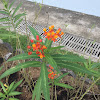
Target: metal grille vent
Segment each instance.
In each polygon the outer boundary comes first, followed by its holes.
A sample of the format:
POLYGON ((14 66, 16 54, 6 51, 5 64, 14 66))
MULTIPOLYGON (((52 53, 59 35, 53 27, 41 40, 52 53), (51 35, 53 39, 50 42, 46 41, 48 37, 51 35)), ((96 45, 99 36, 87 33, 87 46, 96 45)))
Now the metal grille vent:
MULTIPOLYGON (((88 40, 82 37, 77 36, 70 34, 66 33, 62 36, 61 45, 62 45, 66 47, 67 49, 76 51, 76 52, 84 54, 90 56, 91 54, 91 57, 94 57, 98 59, 100 56, 100 43, 92 41, 93 40, 88 40)), ((26 23, 27 25, 28 26, 32 26, 32 23, 28 21, 25 23, 25 21, 20 22, 22 23, 17 27, 17 30, 22 31, 20 32, 26 33, 26 23)), ((38 24, 34 25, 33 23, 33 26, 44 40, 45 38, 44 39, 45 36, 43 34, 43 28, 46 28, 46 26, 38 25, 40 24, 36 25, 38 24)), ((0 18, 6 17, 4 15, 0 15, 0 18)), ((60 38, 58 38, 56 43, 60 42, 60 38)), ((29 28, 27 28, 27 32, 29 33, 30 32, 29 28)), ((1 22, 0 24, 2 24, 1 22)))

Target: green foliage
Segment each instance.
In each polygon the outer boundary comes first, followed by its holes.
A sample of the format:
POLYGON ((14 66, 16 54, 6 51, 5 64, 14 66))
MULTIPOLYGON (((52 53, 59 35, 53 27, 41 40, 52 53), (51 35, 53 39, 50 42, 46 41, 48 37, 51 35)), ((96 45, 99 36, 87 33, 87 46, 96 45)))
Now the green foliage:
MULTIPOLYGON (((14 27, 13 28, 16 33, 16 29, 18 26, 23 20, 23 18, 22 17, 26 15, 25 13, 21 14, 16 14, 17 12, 20 8, 22 4, 21 2, 16 8, 12 8, 13 5, 15 1, 16 0, 12 1, 12 2, 9 6, 8 2, 9 4, 9 0, 5 1, 7 0, 3 0, 2 3, 4 7, 4 9, 0 10, 1 15, 2 14, 4 14, 8 17, 0 18, 0 22, 3 22, 3 24, 8 24, 6 25, 8 26, 3 25, 5 26, 0 26, 0 30, 2 28, 6 28, 10 29, 10 27, 14 27), (16 21, 17 21, 17 22, 16 23, 16 21), (5 22, 6 22, 7 23, 5 23, 5 22)), ((6 37, 4 38, 9 38, 9 35, 7 34, 5 34, 6 37)), ((11 35, 13 34, 9 34, 11 35)), ((11 37, 12 36, 10 36, 10 37, 11 37)))
POLYGON ((29 56, 27 53, 17 55, 7 60, 8 61, 9 61, 22 60, 29 59, 30 58, 34 58, 32 57, 37 58, 39 58, 34 51, 33 54, 29 56))
POLYGON ((0 84, 3 90, 3 93, 2 92, 0 92, 0 100, 5 100, 6 99, 6 100, 19 100, 19 99, 13 98, 14 96, 19 95, 22 93, 17 91, 14 91, 22 83, 23 80, 20 80, 19 82, 16 83, 14 82, 11 83, 10 86, 7 86, 6 84, 4 86, 3 83, 0 81, 0 84), (12 98, 11 98, 12 97, 12 98))
POLYGON ((74 89, 74 88, 68 85, 67 84, 54 82, 55 85, 58 86, 70 89, 74 89))
POLYGON ((1 79, 9 75, 21 70, 22 68, 35 67, 40 67, 40 62, 36 61, 26 61, 28 62, 21 63, 17 65, 16 66, 9 69, 3 73, 0 77, 0 79, 1 79))
MULTIPOLYGON (((17 33, 9 31, 8 31, 5 29, 0 29, 0 39, 1 39, 5 42, 10 43, 13 48, 14 52, 16 49, 16 41, 17 39, 15 34, 17 33), (8 33, 9 33, 9 34, 8 35, 8 33), (8 37, 8 38, 7 39, 7 37, 8 37)), ((23 35, 19 35, 20 44, 23 51, 26 52, 27 52, 27 48, 26 50, 27 44, 26 45, 27 40, 27 36, 23 35)))
MULTIPOLYGON (((40 100, 41 98, 41 92, 46 100, 50 100, 50 90, 49 92, 50 85, 49 81, 51 82, 52 86, 54 85, 70 89, 74 89, 74 88, 66 84, 60 83, 58 83, 60 79, 61 79, 65 76, 69 74, 67 73, 66 73, 51 81, 52 80, 48 78, 48 71, 46 65, 46 64, 50 64, 54 69, 55 70, 60 73, 60 72, 59 68, 61 67, 69 69, 78 73, 78 72, 92 76, 98 77, 100 74, 92 71, 89 69, 94 68, 95 68, 100 65, 98 64, 92 64, 91 59, 87 64, 87 61, 82 57, 72 54, 61 54, 61 52, 56 54, 52 54, 53 50, 57 51, 58 50, 64 46, 52 47, 51 48, 52 43, 53 42, 46 39, 44 43, 42 42, 43 46, 45 44, 47 47, 47 49, 43 51, 45 56, 42 60, 41 58, 41 62, 37 61, 29 61, 22 63, 19 64, 14 67, 11 68, 4 72, 0 77, 0 79, 1 79, 9 75, 21 70, 21 69, 31 67, 41 67, 41 71, 40 76, 37 81, 36 85, 35 85, 32 97, 32 100, 34 100, 36 97, 36 100, 40 100)), ((39 56, 33 51, 31 55, 26 54, 28 53, 20 54, 18 55, 13 57, 8 60, 9 61, 23 60, 31 58, 39 58, 39 56)), ((8 92, 9 90, 9 96, 19 95, 21 93, 19 92, 14 91, 17 86, 19 85, 18 83, 16 84, 15 85, 14 82, 9 86, 8 92), (14 84, 15 86, 14 88, 14 84), (13 90, 12 88, 13 87, 13 90)), ((36 37, 37 34, 41 40, 42 39, 36 30, 30 26, 29 27, 29 28, 32 33, 35 39, 36 37)), ((16 12, 20 6, 21 5, 18 5, 13 15, 14 16, 16 12)), ((3 90, 6 93, 5 87, 4 87, 2 83, 1 83, 3 90)), ((4 96, 1 92, 0 94, 2 97, 4 96)), ((21 15, 20 14, 16 16, 18 17, 19 15, 19 19, 21 15)), ((9 99, 13 100, 12 98, 9 99)), ((18 19, 14 20, 17 21, 17 20, 18 19)), ((27 47, 26 45, 25 48, 27 47)), ((36 39, 35 41, 37 41, 36 39)), ((25 45, 25 42, 24 43, 25 45)))

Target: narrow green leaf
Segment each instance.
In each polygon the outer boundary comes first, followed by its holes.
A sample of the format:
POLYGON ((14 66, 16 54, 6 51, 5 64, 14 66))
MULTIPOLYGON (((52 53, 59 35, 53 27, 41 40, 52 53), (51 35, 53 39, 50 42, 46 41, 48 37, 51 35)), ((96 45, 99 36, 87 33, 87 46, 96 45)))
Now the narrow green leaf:
POLYGON ((91 67, 90 69, 92 69, 96 68, 100 66, 100 63, 94 63, 91 67))
POLYGON ((84 73, 90 75, 94 75, 91 71, 87 70, 85 67, 79 65, 79 64, 67 62, 57 62, 58 66, 62 67, 67 68, 74 71, 84 73))
POLYGON ((20 92, 14 91, 12 92, 11 92, 7 95, 9 96, 13 96, 23 94, 20 92))
POLYGON ((59 71, 59 70, 55 61, 49 54, 45 54, 45 57, 47 61, 55 70, 59 71))
POLYGON ((11 38, 16 38, 16 35, 14 34, 7 34, 3 33, 5 34, 0 34, 1 39, 2 37, 4 38, 13 37, 11 38))
POLYGON ((45 46, 48 48, 46 50, 48 51, 51 47, 53 41, 49 40, 47 40, 45 46))
POLYGON ((59 46, 55 47, 52 47, 48 50, 51 50, 49 51, 59 49, 65 47, 63 46, 59 46))
POLYGON ((9 28, 13 26, 0 26, 0 30, 2 28, 9 28))
POLYGON ((42 83, 43 94, 45 98, 45 100, 50 100, 49 85, 48 84, 48 73, 47 68, 45 63, 43 62, 42 66, 41 67, 41 71, 42 83))
POLYGON ((12 15, 12 18, 14 16, 17 11, 18 11, 22 4, 21 2, 15 9, 12 15))
POLYGON ((70 73, 63 73, 65 74, 61 75, 54 80, 57 82, 70 73))
POLYGON ((74 89, 74 88, 68 85, 67 84, 54 82, 55 85, 58 86, 70 89, 74 89))
POLYGON ((0 82, 1 86, 4 92, 6 93, 6 89, 1 81, 0 82))
POLYGON ((23 18, 19 20, 16 24, 16 28, 17 28, 19 24, 23 21, 23 18))
POLYGON ((0 77, 0 79, 1 79, 9 75, 21 70, 22 68, 35 67, 40 67, 40 62, 36 61, 28 61, 24 63, 19 63, 21 64, 17 65, 16 66, 9 69, 3 73, 0 77))
POLYGON ((5 97, 3 98, 7 97, 2 93, 0 91, 0 97, 5 97))
POLYGON ((10 92, 13 87, 15 82, 12 82, 8 88, 8 92, 10 92))
POLYGON ((13 91, 21 84, 23 80, 18 81, 20 82, 15 83, 12 89, 10 90, 13 91))
POLYGON ((20 54, 13 57, 7 60, 8 61, 9 61, 22 60, 32 58, 39 58, 39 55, 38 57, 34 51, 32 54, 33 55, 28 55, 28 53, 20 54))
POLYGON ((21 17, 27 15, 24 13, 20 14, 19 14, 14 17, 15 18, 14 23, 21 17))
POLYGON ((29 28, 32 33, 35 39, 36 37, 37 34, 41 40, 42 39, 38 32, 32 27, 30 25, 29 28))
POLYGON ((9 5, 9 9, 11 9, 12 5, 14 4, 15 0, 13 0, 13 2, 9 5))
POLYGON ((0 18, 0 22, 10 21, 11 20, 7 17, 3 18, 0 18))
POLYGON ((68 55, 70 54, 64 55, 59 54, 55 54, 51 56, 56 60, 62 61, 60 60, 62 60, 70 62, 85 62, 87 61, 83 58, 75 55, 68 55))
POLYGON ((8 15, 9 13, 5 11, 0 11, 1 14, 4 14, 8 15))
POLYGON ((38 86, 36 90, 36 100, 40 100, 41 95, 41 91, 42 81, 41 79, 43 78, 40 78, 40 80, 38 86))
MULTIPOLYGON (((35 84, 34 91, 33 91, 32 100, 34 100, 36 95, 38 94, 39 95, 41 91, 40 88, 41 86, 38 86, 41 85, 41 77, 39 77, 39 79, 37 81, 36 85, 35 84), (39 87, 39 90, 38 90, 38 87, 39 87), (39 90, 40 90, 40 91, 39 90)), ((40 100, 39 98, 38 100, 40 100)))
POLYGON ((9 100, 18 100, 20 99, 14 98, 9 98, 9 100))

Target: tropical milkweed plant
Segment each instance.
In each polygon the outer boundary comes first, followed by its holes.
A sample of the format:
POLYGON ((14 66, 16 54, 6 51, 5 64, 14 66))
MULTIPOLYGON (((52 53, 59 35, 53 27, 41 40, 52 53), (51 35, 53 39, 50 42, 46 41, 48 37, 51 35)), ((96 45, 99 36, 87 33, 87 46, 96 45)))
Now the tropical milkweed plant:
MULTIPOLYGON (((0 22, 4 23, 3 24, 3 26, 0 26, 0 30, 2 28, 8 28, 10 31, 10 28, 13 28, 14 32, 16 32, 16 29, 18 26, 23 20, 23 16, 27 15, 26 14, 25 12, 20 14, 16 14, 18 13, 18 11, 22 5, 22 3, 21 3, 15 8, 14 9, 13 5, 16 0, 14 0, 10 3, 12 4, 9 4, 9 0, 0 0, 0 1, 2 4, 4 8, 5 9, 0 9, 0 14, 1 14, 5 17, 1 18, 0 17, 0 22)), ((11 37, 16 38, 16 34, 11 34, 11 31, 10 33, 9 31, 10 34, 6 33, 8 34, 4 33, 6 34, 0 34, 1 39, 2 38, 6 38, 11 37)))
POLYGON ((41 96, 41 93, 44 96, 45 100, 51 100, 49 99, 53 97, 50 97, 50 85, 51 83, 56 86, 60 86, 66 88, 72 89, 74 88, 66 84, 60 83, 59 84, 59 80, 63 77, 69 73, 66 73, 56 78, 57 74, 60 73, 60 67, 67 68, 71 70, 87 74, 93 76, 98 77, 99 75, 92 72, 87 69, 79 64, 78 63, 82 62, 82 63, 87 61, 84 58, 74 55, 65 54, 67 55, 55 54, 54 53, 53 55, 52 50, 56 50, 64 47, 65 46, 61 46, 53 47, 51 46, 53 42, 57 41, 57 38, 61 38, 64 33, 63 32, 62 33, 60 27, 55 33, 54 28, 54 27, 53 25, 49 27, 49 31, 48 32, 45 28, 43 29, 45 37, 46 38, 44 42, 41 37, 38 33, 33 27, 29 26, 29 28, 32 33, 34 37, 34 41, 33 39, 30 40, 30 44, 27 46, 28 52, 29 53, 20 54, 9 59, 8 60, 8 61, 23 60, 31 58, 37 58, 42 60, 40 61, 27 61, 23 63, 21 63, 17 65, 16 66, 9 69, 3 73, 0 77, 0 79, 1 79, 9 75, 21 70, 21 69, 30 67, 41 67, 40 77, 38 78, 37 82, 33 91, 32 100, 34 100, 36 97, 36 100, 40 100, 41 96), (49 67, 47 67, 47 64, 49 64, 49 67))

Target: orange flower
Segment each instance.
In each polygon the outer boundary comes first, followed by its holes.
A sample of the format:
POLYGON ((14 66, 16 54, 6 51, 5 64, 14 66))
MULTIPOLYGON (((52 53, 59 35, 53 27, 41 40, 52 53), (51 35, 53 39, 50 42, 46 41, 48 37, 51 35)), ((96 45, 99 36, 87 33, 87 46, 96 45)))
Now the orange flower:
POLYGON ((38 47, 37 49, 36 44, 33 44, 32 47, 33 47, 33 51, 38 50, 38 47))
POLYGON ((54 78, 56 74, 53 73, 55 72, 52 72, 48 74, 48 78, 50 79, 54 79, 54 78))
POLYGON ((41 60, 44 56, 45 57, 43 53, 39 52, 40 55, 37 56, 40 56, 41 60))
POLYGON ((46 28, 44 28, 43 31, 46 32, 46 28))
POLYGON ((56 32, 56 34, 53 29, 54 27, 54 25, 53 25, 49 27, 49 31, 47 33, 44 28, 44 32, 45 31, 43 35, 46 35, 45 39, 46 37, 49 41, 50 39, 55 42, 56 41, 58 40, 56 38, 60 37, 60 39, 62 34, 63 36, 64 33, 60 31, 62 30, 59 28, 56 32), (61 32, 61 34, 59 33, 61 32))

